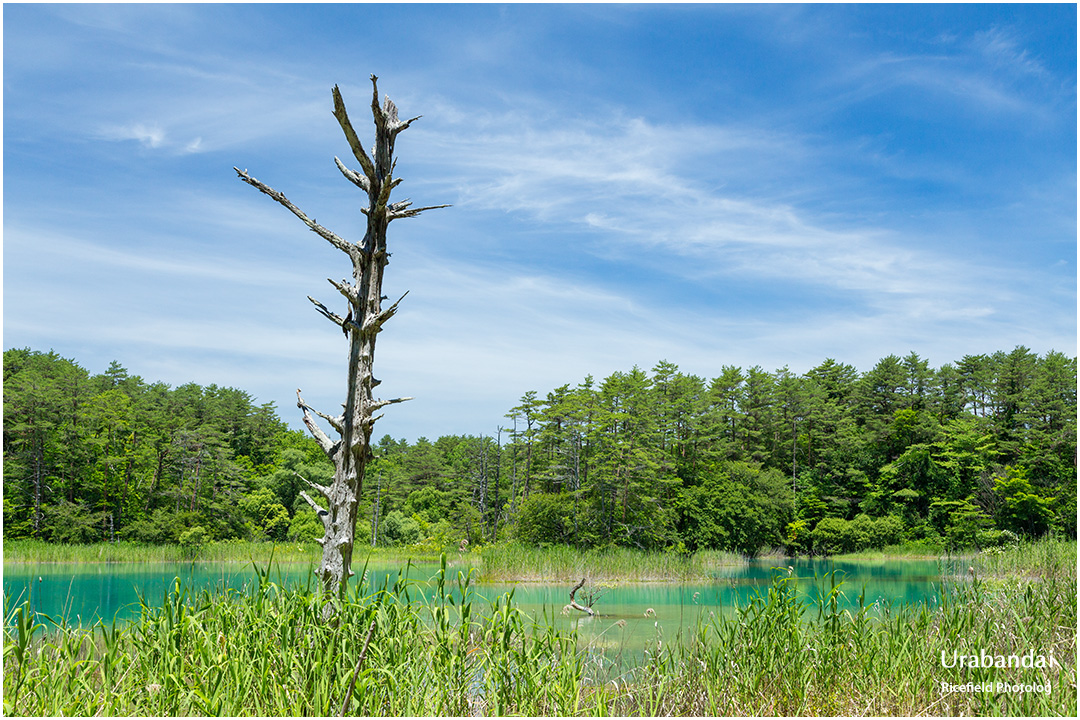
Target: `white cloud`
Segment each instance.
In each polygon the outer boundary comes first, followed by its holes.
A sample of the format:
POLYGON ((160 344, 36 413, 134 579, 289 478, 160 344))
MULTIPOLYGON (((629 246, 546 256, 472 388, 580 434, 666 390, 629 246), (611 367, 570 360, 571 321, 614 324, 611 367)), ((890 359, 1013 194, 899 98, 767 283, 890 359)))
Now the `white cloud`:
POLYGON ((165 142, 166 132, 157 124, 132 123, 128 125, 102 127, 99 135, 102 139, 113 141, 121 141, 134 140, 138 142, 144 147, 155 149, 159 147, 165 142))
POLYGON ((202 253, 195 255, 185 250, 161 250, 162 243, 142 242, 136 250, 96 243, 91 240, 39 227, 7 226, 5 232, 8 249, 4 263, 10 268, 48 267, 55 273, 73 272, 86 276, 120 273, 132 279, 137 277, 149 282, 161 282, 169 276, 186 283, 213 282, 272 288, 295 285, 310 281, 309 277, 258 258, 202 253))
POLYGON ((996 26, 974 35, 972 45, 996 66, 1016 75, 1029 75, 1042 79, 1048 77, 1049 73, 1039 59, 1020 46, 1020 42, 1009 29, 996 26))
POLYGON ((490 121, 476 140, 463 139, 442 161, 459 169, 463 208, 518 212, 552 228, 565 227, 588 233, 592 251, 627 262, 652 262, 693 282, 722 275, 795 282, 866 295, 966 293, 985 273, 968 260, 926 247, 934 238, 899 237, 894 231, 865 222, 855 211, 834 228, 811 212, 753 190, 746 176, 771 161, 787 161, 805 169, 806 185, 816 181, 815 162, 795 138, 704 126, 653 125, 639 119, 601 123, 570 122, 553 128, 523 127, 520 118, 490 121), (492 127, 514 128, 500 133, 492 127))
MULTIPOLYGON (((375 431, 406 435, 491 431, 521 394, 668 359, 695 374, 714 376, 724 364, 805 370, 830 356, 865 369, 883 355, 917 350, 937 364, 1022 343, 1041 350, 1075 344, 1075 290, 1062 280, 1075 257, 1074 164, 1021 197, 1028 207, 1002 209, 992 239, 1002 248, 1028 219, 1045 223, 1039 238, 1066 237, 1066 271, 1039 270, 956 249, 925 207, 908 206, 895 184, 933 185, 925 196, 947 207, 956 226, 976 237, 987 222, 961 191, 986 192, 987 178, 933 148, 925 152, 882 136, 833 133, 828 121, 867 102, 884 115, 914 93, 955 123, 973 108, 1029 114, 1049 105, 1043 96, 1025 92, 1047 67, 1004 29, 974 38, 958 36, 936 55, 901 54, 907 43, 875 42, 869 54, 836 47, 846 73, 812 70, 802 96, 778 103, 766 93, 748 98, 755 110, 710 111, 672 78, 669 115, 648 116, 631 95, 582 97, 563 76, 555 93, 530 83, 511 57, 488 75, 473 75, 477 59, 459 58, 462 80, 403 64, 394 82, 381 83, 406 113, 426 116, 399 143, 402 172, 418 205, 453 202, 456 208, 392 229, 394 261, 387 275, 387 295, 413 290, 380 340, 376 371, 388 396, 416 395, 417 401, 391 409, 375 431), (682 106, 698 108, 695 121, 677 114, 682 106)), ((349 152, 329 112, 329 77, 339 77, 343 46, 329 45, 322 68, 306 47, 243 50, 228 27, 215 28, 218 42, 168 42, 174 23, 162 21, 157 10, 58 11, 108 33, 109 51, 98 56, 99 87, 64 87, 77 51, 52 60, 53 104, 43 109, 30 100, 29 61, 9 83, 22 124, 18 142, 47 138, 80 116, 94 138, 154 151, 157 183, 112 177, 90 157, 80 157, 78 202, 52 212, 31 194, 5 209, 5 331, 9 342, 59 348, 99 372, 113 356, 151 380, 232 384, 274 402, 296 427, 293 390, 304 387, 306 400, 330 412, 340 400, 345 363, 343 337, 311 309, 303 295, 336 300, 322 278, 348 273, 344 259, 272 202, 234 180, 236 192, 222 191, 232 163, 248 168, 345 237, 362 221, 329 159, 349 152)), ((342 88, 358 129, 369 124, 370 87, 361 77, 342 88)), ((822 22, 800 8, 787 26, 808 43, 820 43, 822 22)), ((52 164, 8 165, 12 187, 23 177, 47 188, 52 164)), ((178 5, 168 17, 201 34, 206 12, 178 5)), ((590 75, 608 72, 583 56, 568 59, 590 75)), ((363 48, 349 62, 371 63, 363 48)))

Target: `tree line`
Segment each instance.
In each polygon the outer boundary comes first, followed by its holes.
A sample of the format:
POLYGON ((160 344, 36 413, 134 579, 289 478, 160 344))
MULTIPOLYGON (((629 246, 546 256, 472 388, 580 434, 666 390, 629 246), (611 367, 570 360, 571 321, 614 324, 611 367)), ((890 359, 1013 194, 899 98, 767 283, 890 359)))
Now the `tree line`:
MULTIPOLYGON (((1041 356, 1019 346, 1012 351, 970 356, 935 369, 916 354, 885 357, 864 374, 831 358, 804 374, 724 365, 712 380, 686 374, 665 360, 647 372, 638 368, 522 396, 490 436, 461 435, 409 442, 385 436, 374 446, 361 497, 357 540, 379 545, 474 545, 511 538, 531 544, 614 545, 688 551, 712 548, 749 552, 782 547, 793 552, 838 552, 908 542, 970 547, 999 544, 1019 535, 1076 534, 1076 359, 1053 351, 1041 356)), ((23 348, 4 352, 4 536, 71 542, 123 539, 195 543, 210 539, 311 540, 321 536, 321 525, 299 494, 309 481, 326 482, 334 472, 317 443, 282 423, 271 404, 255 405, 249 394, 232 388, 148 384, 116 363, 94 377, 73 361, 23 348)))

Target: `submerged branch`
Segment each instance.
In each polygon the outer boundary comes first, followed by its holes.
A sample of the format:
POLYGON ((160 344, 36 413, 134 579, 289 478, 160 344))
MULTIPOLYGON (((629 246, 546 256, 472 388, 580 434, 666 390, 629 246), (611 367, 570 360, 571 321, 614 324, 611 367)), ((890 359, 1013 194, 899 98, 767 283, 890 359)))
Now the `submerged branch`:
POLYGON ((582 588, 586 581, 584 576, 579 583, 570 591, 570 600, 569 607, 582 612, 586 613, 591 616, 596 614, 594 610, 591 607, 583 606, 576 602, 575 597, 576 593, 582 588))

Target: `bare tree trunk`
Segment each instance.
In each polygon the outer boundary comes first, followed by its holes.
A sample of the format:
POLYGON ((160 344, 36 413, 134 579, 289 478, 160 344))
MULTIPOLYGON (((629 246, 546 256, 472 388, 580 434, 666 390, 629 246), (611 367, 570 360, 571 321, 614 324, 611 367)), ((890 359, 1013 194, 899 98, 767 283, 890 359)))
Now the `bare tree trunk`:
POLYGON ((387 226, 392 220, 415 216, 423 211, 446 205, 412 209, 410 200, 389 203, 390 193, 402 180, 394 177, 393 149, 396 136, 418 118, 400 122, 396 106, 388 97, 380 107, 376 76, 372 75, 373 92, 371 106, 376 132, 373 157, 365 151, 349 119, 337 85, 333 89, 334 114, 363 172, 348 169, 336 156, 334 161, 344 177, 368 194, 368 206, 361 211, 367 216, 367 232, 360 243, 348 242, 308 217, 282 194, 250 176, 246 170, 235 169, 239 177, 288 209, 314 232, 351 258, 352 280, 328 281, 346 300, 347 312, 343 318, 309 296, 320 313, 340 328, 348 340, 347 394, 342 415, 330 416, 307 406, 297 389, 298 404, 306 426, 332 462, 336 472, 329 488, 312 482, 307 483, 328 504, 325 509, 304 491, 300 494, 313 507, 324 525, 323 554, 318 570, 325 595, 344 595, 350 575, 358 504, 365 468, 371 458, 370 439, 379 408, 411 399, 377 400, 372 393, 378 382, 372 375, 376 337, 384 324, 396 313, 400 299, 385 309, 381 307, 383 274, 389 259, 386 243, 387 226), (317 424, 312 414, 324 419, 341 438, 333 441, 317 424))
POLYGON ((201 484, 202 453, 201 448, 196 459, 194 484, 189 509, 190 512, 194 512, 196 508, 196 503, 201 484))
POLYGON ((501 510, 499 502, 499 488, 501 472, 501 435, 502 429, 500 425, 497 429, 498 434, 496 456, 496 471, 494 501, 494 517, 492 525, 491 541, 495 542, 497 538, 498 523, 501 510))
POLYGON ((164 465, 167 455, 167 451, 162 450, 159 445, 156 451, 157 453, 157 463, 150 488, 148 492, 144 508, 144 513, 148 513, 150 505, 153 499, 159 481, 164 471, 164 465))
POLYGON ((34 496, 32 518, 32 535, 36 538, 41 538, 41 523, 43 518, 42 507, 42 492, 45 474, 44 449, 44 433, 39 437, 32 436, 33 468, 33 492, 34 496))

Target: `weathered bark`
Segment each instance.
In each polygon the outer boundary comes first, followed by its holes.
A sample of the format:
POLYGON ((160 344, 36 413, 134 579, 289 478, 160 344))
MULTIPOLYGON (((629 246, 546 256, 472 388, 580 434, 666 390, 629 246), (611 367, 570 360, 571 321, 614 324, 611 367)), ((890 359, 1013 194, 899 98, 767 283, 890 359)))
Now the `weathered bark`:
POLYGON ((497 532, 501 507, 499 503, 499 488, 501 472, 501 435, 502 429, 500 425, 498 428, 498 434, 496 460, 496 469, 494 503, 494 517, 491 535, 491 541, 495 542, 497 538, 497 532))
POLYGON ((379 518, 381 510, 380 504, 381 498, 381 485, 382 475, 380 472, 377 486, 376 495, 373 507, 372 516, 371 543, 371 547, 375 548, 377 544, 377 534, 379 523, 379 518))
POLYGON ((373 90, 371 106, 376 132, 372 156, 362 146, 351 123, 337 85, 333 89, 334 114, 362 171, 350 170, 335 156, 336 166, 347 179, 368 194, 368 206, 360 210, 367 216, 367 231, 359 243, 348 242, 308 217, 282 194, 250 176, 246 170, 235 169, 240 179, 266 194, 297 216, 307 227, 351 258, 352 280, 328 281, 347 300, 347 311, 343 318, 309 295, 309 299, 322 315, 341 328, 348 340, 347 392, 342 415, 331 416, 317 411, 306 404, 297 389, 297 397, 305 425, 335 466, 334 480, 329 487, 307 482, 328 505, 324 508, 305 492, 300 493, 316 512, 324 525, 323 553, 318 572, 325 595, 344 595, 350 575, 358 505, 365 468, 371 458, 370 439, 379 408, 411 399, 378 400, 372 394, 377 383, 372 374, 377 334, 397 310, 399 300, 384 310, 381 305, 383 274, 389 259, 386 242, 387 226, 392 220, 415 216, 423 211, 447 205, 412 209, 410 200, 389 203, 390 193, 402 180, 393 176, 394 164, 393 153, 396 136, 418 118, 400 122, 396 106, 388 97, 381 106, 378 99, 377 76, 371 75, 373 90), (313 414, 326 421, 340 438, 334 441, 318 426, 313 414))

